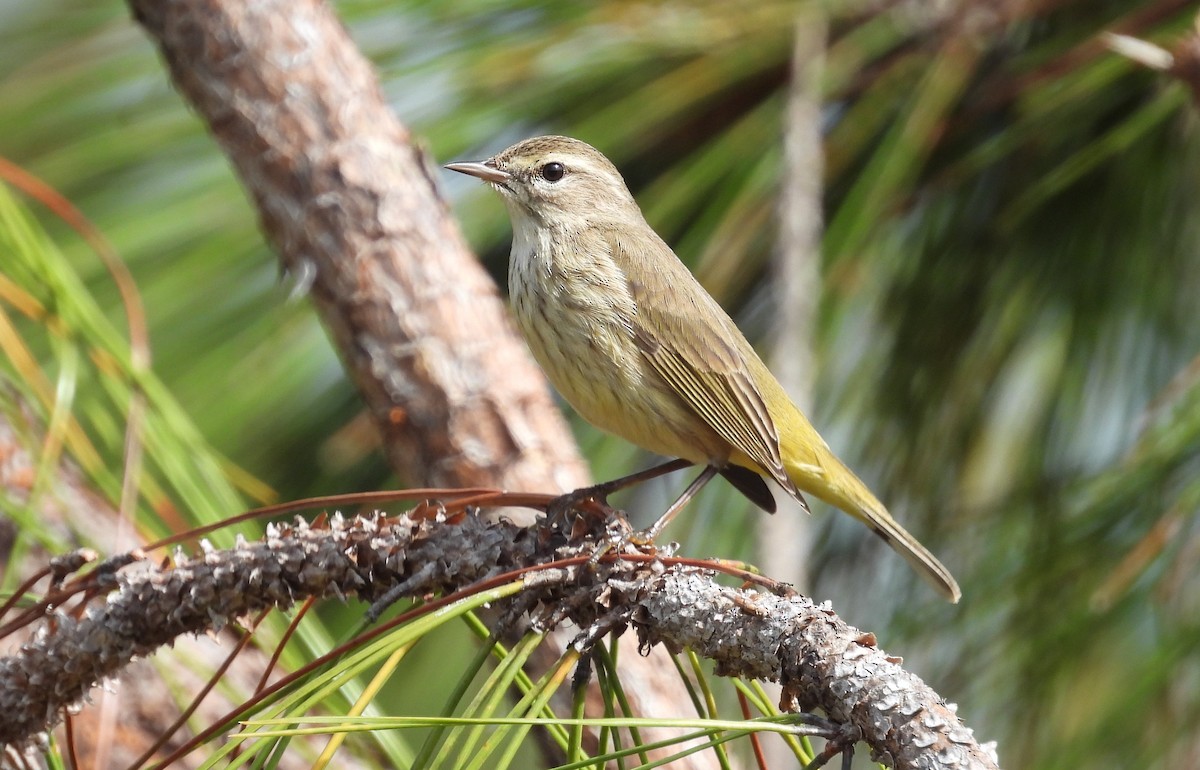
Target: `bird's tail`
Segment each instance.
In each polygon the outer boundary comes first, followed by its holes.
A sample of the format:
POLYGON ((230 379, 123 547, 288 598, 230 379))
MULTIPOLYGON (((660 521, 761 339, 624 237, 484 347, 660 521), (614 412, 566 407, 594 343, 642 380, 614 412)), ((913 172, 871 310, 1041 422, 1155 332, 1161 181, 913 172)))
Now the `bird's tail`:
POLYGON ((891 516, 885 507, 856 476, 830 453, 820 467, 805 464, 787 465, 788 475, 799 489, 815 496, 845 511, 868 526, 898 553, 924 578, 951 602, 957 603, 961 596, 961 590, 949 570, 929 551, 891 516))

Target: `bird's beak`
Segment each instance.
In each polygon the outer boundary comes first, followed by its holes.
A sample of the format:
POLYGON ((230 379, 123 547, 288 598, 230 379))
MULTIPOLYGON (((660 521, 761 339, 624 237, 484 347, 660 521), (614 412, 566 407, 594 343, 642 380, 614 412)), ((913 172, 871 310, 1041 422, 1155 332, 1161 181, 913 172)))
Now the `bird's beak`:
POLYGON ((460 162, 445 164, 444 168, 479 178, 483 181, 502 185, 510 179, 510 174, 496 167, 494 160, 490 159, 482 162, 460 162))

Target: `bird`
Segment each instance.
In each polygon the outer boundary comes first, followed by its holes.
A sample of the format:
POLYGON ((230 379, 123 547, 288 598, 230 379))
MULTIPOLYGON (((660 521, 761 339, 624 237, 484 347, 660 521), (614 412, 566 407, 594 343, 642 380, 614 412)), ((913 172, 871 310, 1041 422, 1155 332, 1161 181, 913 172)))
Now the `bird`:
POLYGON ((808 493, 847 513, 870 528, 949 601, 957 603, 962 593, 951 572, 892 517, 868 487, 835 455, 724 310, 648 224, 618 169, 599 150, 580 140, 563 136, 541 136, 523 140, 484 161, 448 163, 445 168, 478 178, 499 192, 510 216, 512 232, 509 278, 510 300, 516 323, 533 355, 559 394, 588 422, 652 452, 703 466, 706 470, 652 529, 655 535, 689 495, 719 472, 759 505, 773 511, 773 499, 762 478, 769 478, 806 507, 803 495, 808 493))

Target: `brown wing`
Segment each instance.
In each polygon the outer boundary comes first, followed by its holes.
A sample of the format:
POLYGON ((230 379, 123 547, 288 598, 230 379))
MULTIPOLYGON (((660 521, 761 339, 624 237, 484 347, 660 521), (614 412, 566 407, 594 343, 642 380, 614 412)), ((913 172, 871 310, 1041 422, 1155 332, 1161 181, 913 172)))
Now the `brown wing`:
POLYGON ((634 340, 651 365, 675 393, 723 439, 755 462, 791 494, 799 495, 783 466, 777 429, 759 391, 750 376, 743 351, 755 355, 734 323, 704 290, 668 247, 651 232, 647 239, 631 244, 628 233, 608 239, 613 256, 625 273, 638 310, 633 323, 634 340), (633 254, 654 254, 636 259, 633 254))

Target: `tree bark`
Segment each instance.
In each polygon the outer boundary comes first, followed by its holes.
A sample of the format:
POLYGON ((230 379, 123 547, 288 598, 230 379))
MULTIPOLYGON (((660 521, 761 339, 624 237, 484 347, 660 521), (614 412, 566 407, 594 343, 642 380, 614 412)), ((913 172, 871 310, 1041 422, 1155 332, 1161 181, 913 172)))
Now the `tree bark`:
POLYGON ((255 202, 262 229, 288 271, 304 283, 380 432, 392 467, 413 485, 448 487, 494 485, 523 490, 567 490, 586 483, 587 472, 542 377, 510 325, 495 284, 473 257, 438 191, 428 158, 384 102, 375 74, 329 9, 315 0, 132 2, 133 13, 159 46, 177 88, 203 118, 255 202))

